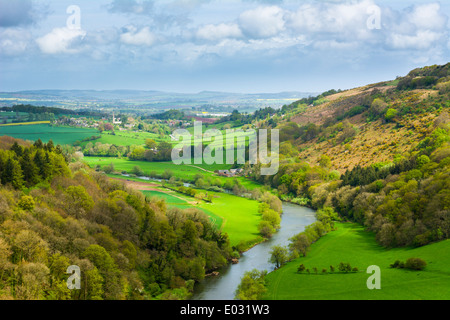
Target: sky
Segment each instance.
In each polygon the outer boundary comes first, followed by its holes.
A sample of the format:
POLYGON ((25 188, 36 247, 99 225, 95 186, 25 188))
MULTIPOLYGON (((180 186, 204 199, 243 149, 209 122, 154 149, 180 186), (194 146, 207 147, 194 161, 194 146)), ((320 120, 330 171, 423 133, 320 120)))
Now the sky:
POLYGON ((116 0, 0 0, 0 91, 10 91, 56 89, 84 89, 103 90, 128 89, 191 93, 203 91, 250 93, 297 91, 304 92, 321 92, 331 89, 347 89, 404 76, 411 70, 418 67, 449 62, 450 52, 449 25, 450 1, 401 0, 397 1, 377 0, 116 0))

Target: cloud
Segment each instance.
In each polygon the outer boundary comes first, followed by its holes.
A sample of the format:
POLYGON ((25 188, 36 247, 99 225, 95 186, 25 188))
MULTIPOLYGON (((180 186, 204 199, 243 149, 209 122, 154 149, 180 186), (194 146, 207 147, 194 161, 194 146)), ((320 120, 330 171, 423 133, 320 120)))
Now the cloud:
POLYGON ((120 37, 121 42, 126 44, 138 46, 150 46, 154 44, 156 40, 156 36, 151 32, 149 27, 144 27, 140 30, 133 25, 129 25, 123 28, 123 32, 120 37))
POLYGON ((407 15, 407 20, 417 28, 423 30, 444 30, 447 26, 448 18, 441 11, 441 7, 439 3, 432 3, 428 4, 415 6, 411 12, 407 15))
POLYGON ((199 28, 196 33, 196 38, 201 40, 212 41, 219 41, 224 39, 235 38, 233 39, 241 38, 243 35, 238 25, 233 23, 229 24, 221 23, 222 24, 215 25, 211 24, 205 25, 199 28))
POLYGON ((70 29, 65 27, 63 28, 55 28, 49 33, 42 37, 36 39, 36 43, 37 43, 41 51, 46 54, 58 54, 62 53, 69 54, 79 53, 82 49, 79 45, 86 35, 86 31, 79 29, 70 29))
POLYGON ((391 34, 387 40, 388 45, 395 49, 417 49, 415 50, 427 49, 431 47, 442 39, 443 34, 435 32, 428 30, 422 30, 413 35, 397 34, 398 33, 391 34))
POLYGON ((402 15, 397 15, 397 19, 392 19, 388 21, 389 27, 389 32, 386 37, 386 43, 390 49, 398 49, 403 50, 407 49, 418 50, 426 50, 436 46, 440 46, 448 40, 448 17, 442 13, 441 8, 439 3, 431 3, 423 5, 416 5, 404 11, 402 15))
POLYGON ((277 6, 267 6, 263 7, 259 7, 251 10, 248 10, 242 13, 239 18, 239 23, 240 27, 244 34, 252 38, 267 38, 272 37, 278 34, 283 31, 285 26, 284 15, 284 10, 277 6))
POLYGON ((30 45, 31 35, 29 31, 18 29, 9 28, 0 32, 0 53, 4 55, 11 56, 15 56, 24 53, 30 45))
MULTIPOLYGON (((370 0, 365 0, 360 2, 335 4, 333 3, 311 4, 301 5, 298 10, 289 14, 287 20, 288 27, 293 29, 296 33, 308 34, 312 36, 323 35, 328 34, 329 40, 334 40, 337 35, 348 37, 350 35, 360 34, 367 30, 367 21, 370 16, 367 11, 375 4, 370 0)), ((353 41, 355 39, 349 39, 353 41)))
POLYGON ((32 0, 0 0, 0 27, 11 27, 31 24, 34 22, 32 0))
POLYGON ((149 15, 153 13, 154 5, 153 1, 147 0, 114 0, 109 6, 109 11, 116 13, 132 14, 145 15, 149 15))

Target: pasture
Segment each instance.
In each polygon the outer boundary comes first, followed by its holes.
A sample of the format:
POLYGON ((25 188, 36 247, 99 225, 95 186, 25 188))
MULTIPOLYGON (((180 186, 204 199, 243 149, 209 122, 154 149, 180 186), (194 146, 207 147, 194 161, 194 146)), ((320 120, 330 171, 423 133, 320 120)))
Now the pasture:
POLYGON ((63 145, 68 144, 70 145, 77 141, 90 137, 94 135, 98 135, 98 130, 86 128, 66 127, 61 127, 51 126, 47 123, 42 123, 36 124, 31 122, 21 125, 12 125, 0 126, 0 136, 5 135, 24 140, 35 141, 39 139, 46 143, 50 140, 52 140, 56 146, 58 144, 63 145))
POLYGON ((329 233, 312 245, 310 251, 306 257, 302 257, 290 262, 281 268, 267 275, 268 287, 265 299, 270 300, 405 300, 450 299, 450 239, 418 248, 401 248, 387 249, 377 245, 373 234, 365 231, 361 226, 351 223, 336 223, 337 230, 329 233), (422 271, 389 268, 396 260, 404 261, 412 257, 420 258, 426 261, 427 267, 422 271), (366 282, 371 275, 366 272, 367 268, 372 265, 379 266, 381 271, 381 289, 368 290, 366 282), (349 263, 353 267, 357 267, 360 271, 353 273, 340 273, 337 267, 340 262, 349 263), (301 264, 310 269, 310 275, 306 272, 297 273, 297 268, 301 264), (335 273, 330 273, 330 264, 336 268, 335 273), (318 268, 318 274, 313 273, 313 268, 318 268), (327 273, 322 273, 323 268, 327 269, 327 273))
MULTIPOLYGON (((261 215, 258 211, 259 205, 258 201, 252 200, 229 194, 197 189, 200 192, 208 193, 213 195, 213 201, 210 203, 190 197, 180 193, 160 187, 155 187, 155 190, 141 190, 143 194, 149 197, 157 197, 165 200, 168 207, 175 207, 183 209, 194 207, 204 211, 215 225, 228 235, 232 246, 240 246, 241 249, 245 250, 262 241, 262 238, 258 230, 258 225, 261 220, 261 215)), ((131 181, 143 182, 144 181, 136 178, 131 181)), ((127 178, 120 178, 126 183, 127 178)), ((113 176, 117 179, 119 177, 113 176)))
POLYGON ((222 184, 229 180, 236 179, 245 187, 249 189, 253 189, 260 186, 259 184, 243 177, 226 177, 218 176, 213 172, 216 170, 221 170, 230 169, 233 165, 222 164, 215 164, 209 165, 205 164, 197 165, 177 165, 172 162, 157 162, 135 161, 131 161, 126 158, 100 157, 84 157, 84 161, 92 168, 98 165, 102 168, 113 163, 115 171, 131 173, 134 167, 137 166, 143 170, 146 176, 150 176, 155 177, 155 175, 160 176, 164 174, 170 173, 172 176, 177 177, 186 182, 193 182, 196 175, 200 174, 207 178, 216 180, 222 184))

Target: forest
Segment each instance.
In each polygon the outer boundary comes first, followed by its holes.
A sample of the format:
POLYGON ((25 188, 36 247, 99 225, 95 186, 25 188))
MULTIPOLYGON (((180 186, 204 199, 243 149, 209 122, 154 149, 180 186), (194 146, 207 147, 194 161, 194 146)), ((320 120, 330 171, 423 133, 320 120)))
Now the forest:
POLYGON ((0 210, 0 298, 5 299, 86 299, 90 300, 105 299, 185 299, 191 294, 194 284, 204 278, 205 274, 228 263, 232 252, 227 235, 220 232, 203 212, 196 209, 182 210, 174 208, 168 209, 162 200, 148 199, 140 192, 127 189, 123 183, 109 180, 105 175, 95 172, 79 162, 69 164, 58 146, 37 142, 33 145, 8 137, 2 137, 0 155, 1 167, 0 210), (66 283, 68 276, 65 271, 71 265, 78 265, 82 271, 81 290, 68 290, 66 283))

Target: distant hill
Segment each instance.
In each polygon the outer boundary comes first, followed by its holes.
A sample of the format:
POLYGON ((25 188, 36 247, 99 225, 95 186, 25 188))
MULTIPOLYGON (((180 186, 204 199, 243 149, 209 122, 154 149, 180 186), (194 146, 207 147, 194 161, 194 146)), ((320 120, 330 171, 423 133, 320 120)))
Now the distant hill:
POLYGON ((196 107, 209 104, 220 106, 239 106, 243 107, 254 106, 255 109, 265 105, 270 106, 288 104, 295 100, 314 95, 318 93, 289 92, 279 93, 264 93, 254 94, 205 91, 197 93, 179 93, 155 91, 131 90, 26 90, 28 91, 8 92, 0 92, 0 106, 11 106, 15 104, 34 104, 50 106, 116 106, 131 107, 135 106, 146 107, 153 107, 154 109, 196 107))

